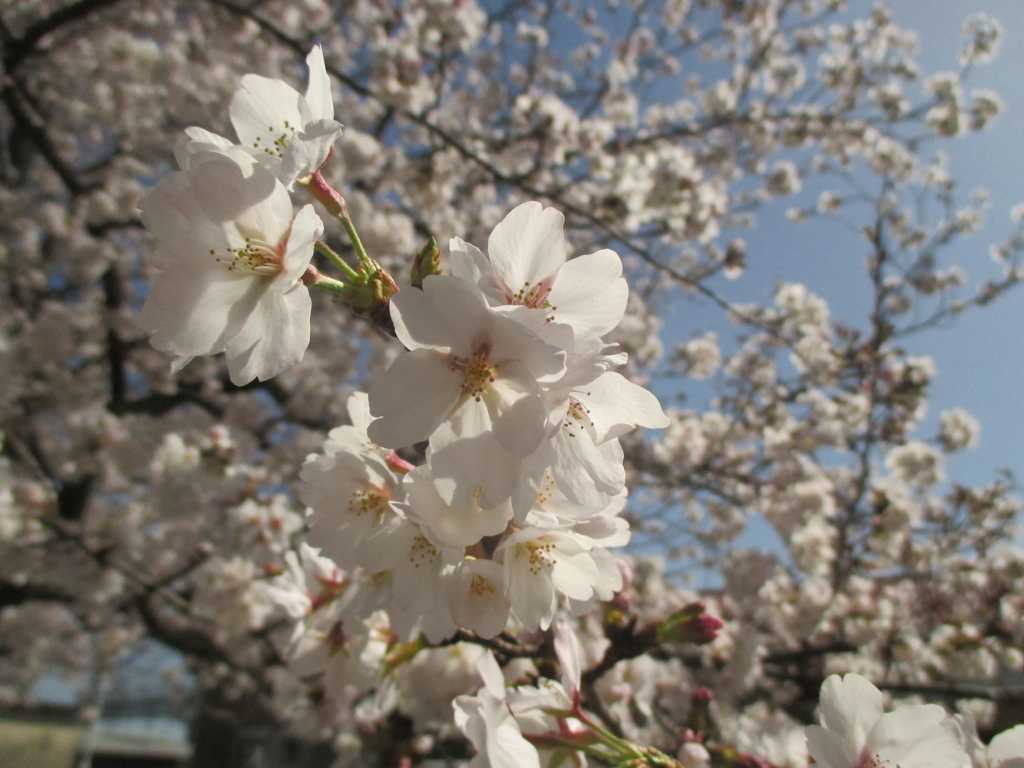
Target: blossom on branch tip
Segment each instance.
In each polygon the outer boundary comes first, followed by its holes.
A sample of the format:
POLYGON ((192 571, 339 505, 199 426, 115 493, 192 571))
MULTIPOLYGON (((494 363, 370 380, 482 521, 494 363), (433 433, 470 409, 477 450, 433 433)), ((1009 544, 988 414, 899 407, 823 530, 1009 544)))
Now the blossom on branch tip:
POLYGON ((537 750, 523 735, 506 702, 505 682, 493 654, 489 651, 478 659, 477 666, 485 684, 475 696, 461 695, 454 700, 455 724, 469 738, 478 753, 470 763, 471 768, 540 768, 540 758, 537 750))
POLYGON ((289 188, 294 181, 316 172, 327 161, 334 143, 341 134, 343 126, 334 120, 334 108, 330 84, 321 47, 315 46, 305 60, 309 69, 309 82, 304 96, 285 82, 252 74, 245 75, 231 102, 229 109, 231 120, 242 146, 255 152, 289 188))
POLYGON ((234 148, 217 152, 203 151, 188 156, 186 169, 163 178, 140 203, 143 222, 158 239, 153 261, 160 270, 142 311, 141 323, 152 335, 153 347, 176 356, 175 371, 196 356, 226 352, 231 381, 237 385, 273 377, 300 361, 309 342, 311 301, 306 287, 300 283, 324 226, 309 204, 293 220, 291 198, 281 182, 249 155, 234 148))

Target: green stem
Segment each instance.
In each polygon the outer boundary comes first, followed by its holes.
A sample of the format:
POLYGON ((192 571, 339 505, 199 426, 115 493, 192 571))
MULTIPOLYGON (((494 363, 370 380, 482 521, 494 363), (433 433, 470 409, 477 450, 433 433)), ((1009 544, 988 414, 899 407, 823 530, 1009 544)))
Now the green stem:
POLYGON ((592 747, 582 747, 578 750, 601 761, 613 764, 620 762, 620 756, 615 754, 606 752, 602 750, 592 747))
POLYGON ((376 268, 376 264, 370 259, 350 217, 345 209, 335 214, 335 216, 342 224, 346 232, 360 262, 370 268, 376 268))
MULTIPOLYGON (((353 269, 331 248, 321 241, 315 242, 315 249, 325 256, 351 280, 355 280, 359 278, 359 274, 353 269)), ((320 277, 320 280, 328 280, 329 278, 320 277)))
POLYGON ((603 742, 613 748, 618 749, 624 741, 604 728, 587 715, 580 705, 577 702, 569 716, 575 718, 601 738, 603 742))
POLYGON ((378 267, 369 257, 361 240, 347 211, 347 206, 343 197, 323 179, 322 172, 318 171, 302 183, 313 197, 319 201, 331 215, 335 216, 342 224, 359 259, 361 264, 368 269, 376 271, 378 267))
POLYGON ((311 284, 311 287, 319 288, 344 295, 349 291, 349 286, 342 281, 320 275, 315 282, 311 284))

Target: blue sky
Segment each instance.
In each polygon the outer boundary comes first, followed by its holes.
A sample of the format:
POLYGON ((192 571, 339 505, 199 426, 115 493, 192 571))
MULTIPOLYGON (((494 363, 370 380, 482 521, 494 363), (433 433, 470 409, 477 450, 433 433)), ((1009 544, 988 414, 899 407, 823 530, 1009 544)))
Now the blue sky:
MULTIPOLYGON (((968 15, 982 11, 1000 20, 1003 26, 1003 43, 995 62, 976 68, 971 81, 975 86, 992 88, 1002 96, 1006 109, 987 132, 950 143, 948 150, 952 175, 960 179, 964 190, 982 186, 990 192, 992 200, 986 227, 952 251, 971 277, 992 269, 987 246, 1012 230, 1008 217, 1011 206, 1024 200, 1024 50, 1019 43, 1024 37, 1024 4, 1019 0, 897 0, 893 5, 897 22, 920 32, 920 62, 925 71, 954 69, 961 22, 968 15)), ((956 456, 949 466, 949 477, 981 484, 991 477, 993 467, 1007 467, 1024 477, 1024 332, 1024 289, 1018 289, 999 303, 961 318, 950 327, 928 332, 912 342, 934 358, 940 372, 933 386, 931 417, 941 409, 960 405, 973 413, 983 425, 980 447, 956 456)))
MULTIPOLYGON (((957 70, 963 20, 980 11, 998 19, 1003 27, 1003 42, 995 61, 974 69, 966 87, 993 89, 1001 95, 1006 109, 985 132, 929 145, 929 153, 941 149, 949 156, 948 170, 958 184, 958 201, 967 204, 971 190, 984 187, 992 197, 983 226, 975 235, 959 239, 945 253, 945 263, 957 263, 968 275, 967 287, 1000 274, 989 254, 989 245, 1006 239, 1017 227, 1009 218, 1010 208, 1024 201, 1024 49, 1016 41, 1024 40, 1024 0, 894 0, 890 3, 899 26, 918 32, 919 50, 917 59, 923 74, 957 70)), ((989 307, 971 311, 948 324, 902 340, 908 354, 931 356, 938 370, 930 391, 928 414, 914 436, 925 440, 935 435, 940 412, 960 406, 971 412, 981 425, 980 445, 947 457, 947 481, 983 487, 997 478, 997 469, 1008 468, 1024 481, 1024 365, 1024 285, 989 307)), ((873 299, 863 264, 866 247, 862 240, 838 224, 812 220, 800 226, 786 220, 786 209, 812 207, 823 185, 810 182, 801 194, 779 200, 759 213, 757 229, 735 233, 748 243, 748 269, 734 282, 718 277, 711 286, 731 302, 765 301, 777 280, 801 282, 829 302, 832 320, 863 328, 873 299)), ((683 298, 665 319, 663 337, 668 347, 709 330, 717 331, 725 352, 736 329, 716 307, 683 298)), ((776 535, 765 522, 755 517, 737 544, 783 551, 776 535)), ((703 410, 711 388, 702 382, 686 382, 684 407, 703 410)), ((717 587, 719 576, 699 569, 690 572, 696 587, 717 587)), ((850 2, 850 14, 862 18, 873 4, 867 0, 850 2)), ((669 392, 655 382, 654 389, 667 406, 669 392)), ((1018 533, 1018 543, 1024 545, 1024 534, 1018 533)))
MULTIPOLYGON (((958 181, 960 201, 966 204, 971 190, 983 186, 992 195, 984 226, 977 234, 961 239, 945 252, 947 261, 959 264, 968 275, 968 287, 999 273, 989 254, 989 244, 1003 240, 1015 229, 1008 211, 1024 198, 1024 50, 1012 42, 1024 39, 1024 2, 1020 0, 897 0, 891 4, 898 24, 918 32, 922 73, 958 70, 957 54, 962 44, 961 23, 971 14, 982 11, 1002 21, 1004 41, 995 62, 975 68, 967 88, 991 88, 1001 95, 1007 108, 986 132, 928 146, 930 152, 940 148, 948 154, 950 174, 958 181)), ((950 480, 970 484, 986 484, 995 477, 994 469, 1006 467, 1024 477, 1024 405, 1017 402, 1024 380, 1024 337, 1021 332, 1024 309, 1024 287, 991 306, 965 314, 952 323, 904 340, 908 353, 932 356, 939 372, 932 386, 928 416, 916 435, 923 438, 934 435, 940 411, 963 406, 978 419, 983 430, 979 447, 951 456, 946 471, 950 480)), ((832 319, 863 327, 872 298, 863 266, 864 242, 835 223, 815 221, 796 226, 784 218, 787 208, 812 206, 823 186, 811 183, 801 195, 781 199, 760 214, 757 229, 738 233, 748 242, 749 268, 737 281, 717 280, 713 288, 732 301, 764 301, 777 279, 803 283, 831 304, 832 319)), ((716 330, 724 343, 732 329, 716 310, 682 301, 666 321, 666 342, 682 341, 705 330, 716 330)), ((692 398, 686 405, 699 408, 706 389, 698 384, 685 387, 692 398)), ((871 4, 862 0, 851 4, 851 12, 862 17, 871 4)))

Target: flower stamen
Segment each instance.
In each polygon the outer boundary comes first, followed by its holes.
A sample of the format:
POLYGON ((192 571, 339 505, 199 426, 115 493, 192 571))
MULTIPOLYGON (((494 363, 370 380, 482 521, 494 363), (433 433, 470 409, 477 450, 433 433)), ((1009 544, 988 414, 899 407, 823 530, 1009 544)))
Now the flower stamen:
POLYGON ((241 247, 226 247, 222 253, 215 249, 210 249, 209 253, 220 263, 226 264, 229 272, 243 272, 266 277, 274 277, 280 274, 284 268, 284 261, 281 246, 268 243, 262 237, 246 237, 241 247))
POLYGON ((479 402, 490 386, 496 379, 497 373, 497 366, 491 363, 489 357, 490 345, 483 345, 469 357, 461 357, 453 355, 451 364, 453 370, 461 373, 463 377, 462 386, 462 394, 473 398, 479 402))
POLYGON ((263 152, 268 155, 279 159, 283 157, 284 149, 289 146, 297 130, 296 126, 292 125, 289 120, 285 120, 283 130, 278 131, 272 126, 268 126, 267 130, 272 137, 265 143, 264 136, 256 136, 253 144, 253 148, 263 152))

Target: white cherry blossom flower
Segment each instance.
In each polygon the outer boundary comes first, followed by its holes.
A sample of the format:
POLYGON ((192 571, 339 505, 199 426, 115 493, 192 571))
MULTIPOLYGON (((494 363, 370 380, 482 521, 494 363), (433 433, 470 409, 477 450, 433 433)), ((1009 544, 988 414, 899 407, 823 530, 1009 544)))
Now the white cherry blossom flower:
POLYGON ((540 768, 540 759, 537 749, 525 739, 506 702, 506 689, 501 671, 490 650, 489 651, 478 659, 477 667, 484 681, 484 687, 474 696, 458 696, 453 703, 456 726, 469 738, 478 753, 470 763, 471 768, 540 768))
POLYGON ((517 206, 493 230, 488 241, 488 258, 478 248, 458 238, 451 239, 450 252, 453 273, 477 283, 494 305, 519 305, 542 310, 547 320, 570 325, 577 337, 598 337, 610 331, 622 320, 628 298, 628 288, 622 276, 622 265, 619 256, 607 249, 567 261, 563 230, 564 216, 557 210, 543 207, 540 202, 532 201, 517 206))
POLYGON ((293 220, 291 200, 283 184, 248 155, 237 150, 203 152, 190 156, 187 169, 164 177, 140 204, 143 222, 158 238, 154 259, 160 271, 140 315, 143 327, 152 332, 153 347, 178 356, 173 369, 179 369, 195 356, 226 352, 231 381, 239 386, 258 378, 265 381, 299 362, 309 342, 311 301, 307 289, 300 281, 324 227, 311 206, 305 206, 293 220))
POLYGON ((897 765, 901 768, 962 768, 967 758, 960 730, 942 708, 936 705, 905 705, 883 714, 882 693, 864 677, 851 673, 842 677, 831 675, 824 683, 821 690, 821 725, 811 725, 806 728, 808 750, 813 760, 824 768, 878 768, 897 765))
POLYGON ((311 509, 309 542, 346 567, 362 566, 375 570, 383 570, 391 565, 394 556, 388 534, 403 520, 392 504, 405 500, 400 479, 382 459, 371 450, 355 450, 350 446, 355 427, 340 427, 331 431, 324 447, 325 455, 310 455, 302 468, 300 494, 302 499, 311 509))
POLYGON ((548 411, 541 382, 560 376, 565 366, 563 351, 547 343, 513 319, 490 308, 480 291, 468 281, 452 276, 432 276, 424 279, 423 290, 403 290, 392 299, 391 310, 398 337, 408 348, 372 386, 369 393, 370 412, 378 417, 368 428, 369 437, 382 446, 397 448, 430 439, 430 464, 436 488, 447 504, 465 507, 475 500, 484 508, 493 508, 509 497, 515 488, 521 459, 538 449, 548 425, 548 411))
POLYGON ((593 597, 595 586, 601 579, 601 570, 592 554, 593 544, 590 540, 572 531, 529 526, 513 533, 500 544, 495 553, 504 564, 508 588, 513 610, 526 630, 547 629, 554 617, 559 595, 577 601, 587 601, 593 597))
POLYGON ((504 570, 501 564, 490 560, 467 558, 454 568, 449 587, 449 607, 453 619, 458 626, 472 631, 482 638, 493 638, 504 630, 507 624, 511 607, 505 584, 504 570))
MULTIPOLYGON (((608 354, 609 348, 596 339, 579 340, 568 360, 566 373, 549 392, 549 400, 559 404, 552 407, 552 413, 558 413, 557 428, 528 463, 535 467, 546 467, 561 491, 575 502, 598 509, 607 505, 611 497, 619 493, 625 485, 622 450, 616 438, 638 427, 664 428, 669 422, 656 396, 608 368, 625 363, 625 353, 608 354)), ((533 472, 523 478, 528 482, 537 479, 539 473, 533 472)))
POLYGON ((413 638, 422 633, 432 642, 438 642, 452 635, 457 628, 448 608, 449 585, 453 568, 449 563, 461 561, 461 552, 435 546, 424 535, 419 526, 406 519, 387 533, 388 554, 382 557, 382 564, 386 562, 391 581, 391 599, 387 605, 394 631, 401 637, 413 638))
POLYGON ((297 550, 284 553, 285 570, 267 585, 267 595, 293 619, 300 619, 313 610, 337 598, 345 590, 345 580, 336 563, 320 555, 318 550, 302 541, 297 550))
POLYGON ((341 133, 343 126, 334 120, 334 105, 321 47, 315 46, 306 59, 309 70, 309 82, 304 96, 285 82, 249 73, 242 78, 241 86, 232 99, 229 109, 231 120, 242 146, 259 155, 289 188, 294 181, 317 171, 328 158, 333 145, 341 133))
POLYGON ((441 498, 434 484, 430 468, 425 465, 412 470, 408 476, 409 518, 420 525, 428 539, 439 546, 466 547, 474 545, 484 537, 502 533, 513 516, 510 502, 504 501, 492 510, 482 509, 473 498, 468 505, 449 505, 441 498))

